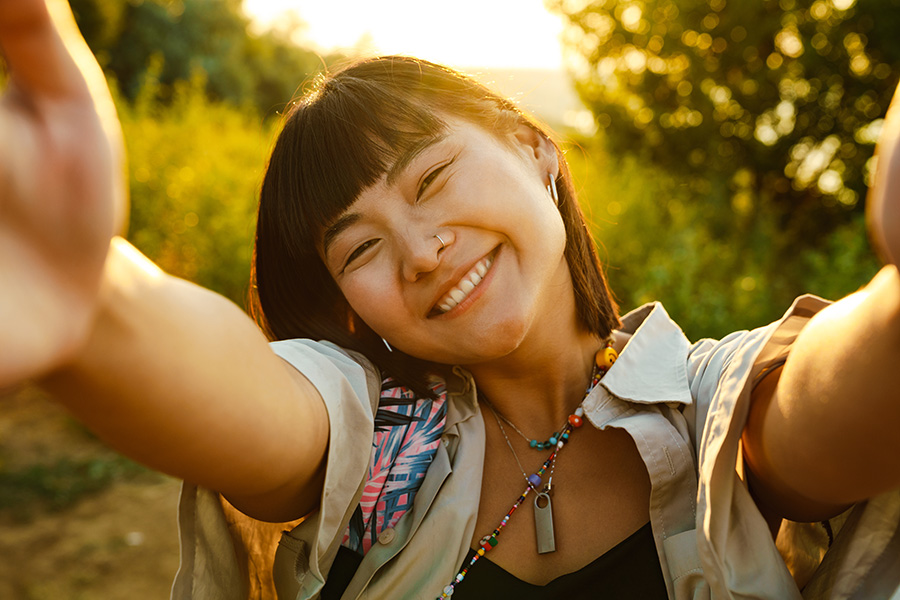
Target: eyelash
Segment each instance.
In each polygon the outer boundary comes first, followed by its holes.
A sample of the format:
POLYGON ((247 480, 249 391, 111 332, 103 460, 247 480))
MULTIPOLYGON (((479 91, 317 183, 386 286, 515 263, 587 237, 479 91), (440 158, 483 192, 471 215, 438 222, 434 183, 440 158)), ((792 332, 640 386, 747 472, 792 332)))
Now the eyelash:
POLYGON ((346 261, 344 261, 344 265, 341 269, 341 273, 347 270, 347 266, 348 267, 358 258, 371 246, 375 244, 379 240, 367 240, 352 250, 346 261))
POLYGON ((424 177, 418 189, 416 199, 419 200, 427 189, 437 178, 440 173, 453 162, 454 158, 433 170, 424 177))
POLYGON ((351 263, 363 253, 367 249, 374 244, 378 240, 369 240, 356 247, 353 251, 349 256, 346 261, 342 270, 344 270, 351 265, 351 263))

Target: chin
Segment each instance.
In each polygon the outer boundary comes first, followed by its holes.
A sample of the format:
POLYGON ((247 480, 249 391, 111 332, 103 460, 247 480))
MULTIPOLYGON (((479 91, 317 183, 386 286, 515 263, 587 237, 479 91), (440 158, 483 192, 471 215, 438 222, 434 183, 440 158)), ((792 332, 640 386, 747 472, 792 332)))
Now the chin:
POLYGON ((471 343, 466 345, 472 350, 473 359, 470 363, 485 362, 503 358, 515 352, 522 344, 526 337, 528 326, 520 321, 509 320, 481 330, 481 335, 472 336, 471 343))

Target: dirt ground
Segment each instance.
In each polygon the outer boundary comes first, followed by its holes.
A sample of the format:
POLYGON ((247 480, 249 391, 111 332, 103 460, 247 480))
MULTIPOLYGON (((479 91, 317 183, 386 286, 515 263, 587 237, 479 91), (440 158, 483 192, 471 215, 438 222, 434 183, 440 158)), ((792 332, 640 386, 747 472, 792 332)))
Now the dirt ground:
MULTIPOLYGON (((178 565, 178 545, 175 521, 179 481, 129 466, 122 475, 117 474, 97 485, 97 489, 76 493, 77 499, 58 502, 43 499, 40 495, 12 506, 0 507, 0 600, 135 600, 168 598, 170 585, 178 565)), ((100 465, 119 464, 117 456, 89 434, 60 408, 33 388, 0 395, 0 473, 32 473, 34 467, 59 465, 61 460, 100 465)), ((56 490, 56 496, 65 496, 67 490, 56 490)))

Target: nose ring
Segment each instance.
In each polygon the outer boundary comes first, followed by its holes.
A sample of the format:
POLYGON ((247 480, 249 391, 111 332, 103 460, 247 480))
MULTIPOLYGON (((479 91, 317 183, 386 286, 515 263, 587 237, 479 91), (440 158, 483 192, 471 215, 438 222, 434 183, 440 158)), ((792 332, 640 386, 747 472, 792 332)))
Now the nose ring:
POLYGON ((440 247, 439 251, 443 250, 446 246, 445 242, 443 240, 439 235, 435 234, 434 238, 435 237, 439 240, 441 244, 441 249, 440 247))

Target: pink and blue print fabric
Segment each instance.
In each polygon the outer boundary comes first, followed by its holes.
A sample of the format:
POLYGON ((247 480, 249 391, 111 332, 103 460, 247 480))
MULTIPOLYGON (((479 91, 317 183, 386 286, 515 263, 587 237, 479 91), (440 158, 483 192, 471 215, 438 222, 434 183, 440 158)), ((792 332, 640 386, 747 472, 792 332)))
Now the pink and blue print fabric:
POLYGON ((353 514, 341 544, 360 554, 366 554, 385 528, 394 527, 401 517, 412 507, 414 498, 437 451, 446 422, 446 391, 443 384, 434 385, 435 398, 421 397, 389 378, 383 381, 381 396, 376 414, 372 453, 366 482, 360 503, 353 514))

